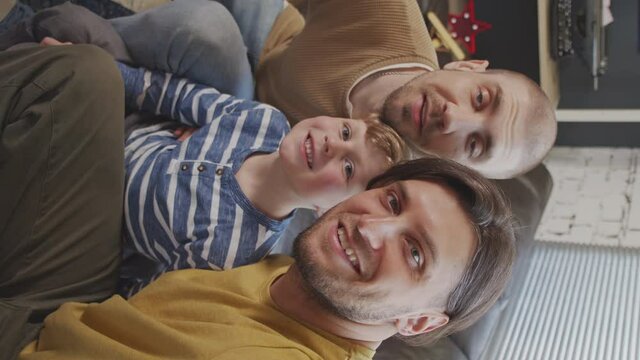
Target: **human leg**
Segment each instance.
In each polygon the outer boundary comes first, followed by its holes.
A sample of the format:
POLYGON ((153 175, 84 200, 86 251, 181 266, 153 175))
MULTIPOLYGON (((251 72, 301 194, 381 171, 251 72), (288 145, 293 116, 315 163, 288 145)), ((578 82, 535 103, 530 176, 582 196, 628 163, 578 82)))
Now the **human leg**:
POLYGON ((12 354, 31 336, 45 316, 66 301, 90 302, 102 300, 113 293, 117 281, 121 247, 120 240, 124 179, 123 128, 124 106, 123 84, 113 59, 105 52, 93 46, 73 45, 69 46, 41 47, 0 52, 0 200, 0 334, 0 354, 12 354))
POLYGON ((14 0, 6 0, 4 1, 0 1, 0 33, 5 31, 16 23, 32 15, 33 11, 30 7, 14 0))
POLYGON ((131 60, 124 43, 108 21, 83 7, 68 2, 63 4, 42 10, 31 16, 21 21, 5 31, 0 32, 0 50, 5 50, 19 43, 28 42, 39 42, 45 37, 52 37, 64 42, 71 42, 75 44, 92 44, 104 49, 120 61, 131 62, 131 60))
POLYGON ((224 93, 247 99, 253 98, 253 78, 244 43, 237 24, 226 8, 219 3, 206 0, 177 0, 141 13, 112 20, 113 25, 125 42, 135 64, 149 68, 170 72, 213 87, 224 93))
POLYGON ((247 49, 248 56, 253 70, 255 72, 265 42, 277 17, 284 7, 284 0, 245 0, 241 1, 233 0, 212 0, 223 4, 228 10, 238 25, 247 49))

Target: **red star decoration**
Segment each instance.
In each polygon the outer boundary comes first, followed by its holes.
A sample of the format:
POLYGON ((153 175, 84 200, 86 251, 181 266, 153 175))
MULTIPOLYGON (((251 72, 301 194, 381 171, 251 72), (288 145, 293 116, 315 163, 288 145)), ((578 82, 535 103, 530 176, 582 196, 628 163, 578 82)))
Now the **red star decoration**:
POLYGON ((475 38, 478 33, 491 29, 492 25, 486 22, 475 19, 475 7, 474 0, 469 0, 464 10, 461 14, 449 14, 448 21, 450 28, 452 29, 451 34, 454 39, 462 41, 470 54, 474 54, 476 51, 476 47, 475 38))

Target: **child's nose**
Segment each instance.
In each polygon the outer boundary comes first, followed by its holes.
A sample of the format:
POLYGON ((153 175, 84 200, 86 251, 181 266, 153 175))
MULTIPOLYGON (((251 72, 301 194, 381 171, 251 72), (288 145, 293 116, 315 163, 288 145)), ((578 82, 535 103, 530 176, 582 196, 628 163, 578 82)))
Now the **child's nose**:
POLYGON ((324 154, 329 158, 340 157, 344 157, 345 153, 347 150, 347 144, 343 141, 335 140, 325 135, 324 150, 324 154))

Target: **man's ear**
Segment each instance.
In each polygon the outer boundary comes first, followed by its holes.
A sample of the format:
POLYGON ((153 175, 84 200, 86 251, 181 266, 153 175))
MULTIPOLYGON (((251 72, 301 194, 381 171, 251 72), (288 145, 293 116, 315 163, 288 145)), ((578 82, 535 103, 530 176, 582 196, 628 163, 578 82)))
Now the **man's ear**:
POLYGON ((442 69, 449 70, 467 71, 480 72, 484 72, 488 67, 490 63, 486 60, 468 60, 464 61, 456 61, 448 63, 442 69))
POLYGON ((448 316, 439 312, 429 312, 415 315, 410 315, 402 318, 396 319, 395 324, 399 334, 405 336, 412 336, 424 333, 427 333, 439 328, 447 324, 449 320, 448 316))

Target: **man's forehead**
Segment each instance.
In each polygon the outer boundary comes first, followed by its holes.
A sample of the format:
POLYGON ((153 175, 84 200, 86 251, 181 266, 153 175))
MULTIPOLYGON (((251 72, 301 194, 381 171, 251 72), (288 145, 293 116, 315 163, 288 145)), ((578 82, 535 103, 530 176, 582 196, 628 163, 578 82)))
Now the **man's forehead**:
POLYGON ((526 146, 527 114, 530 102, 528 89, 522 84, 516 82, 505 86, 499 84, 501 94, 498 105, 493 113, 494 119, 489 119, 488 123, 489 125, 488 133, 490 137, 491 146, 489 150, 489 156, 474 164, 474 168, 484 173, 499 168, 503 168, 505 172, 512 168, 526 156, 526 146))
POLYGON ((494 131, 494 146, 495 150, 494 157, 498 157, 506 160, 513 156, 514 142, 518 141, 517 132, 522 122, 520 118, 521 114, 522 98, 513 92, 503 93, 498 110, 498 119, 494 131))
MULTIPOLYGON (((432 252, 434 262, 429 265, 429 278, 438 282, 449 279, 451 284, 443 284, 443 289, 447 289, 459 279, 476 250, 478 245, 478 241, 471 218, 465 210, 455 189, 441 181, 419 181, 423 184, 428 184, 430 190, 426 191, 425 187, 414 186, 413 189, 418 199, 428 199, 428 203, 418 204, 422 206, 427 206, 428 215, 418 224, 419 230, 424 237, 421 241, 427 241, 426 245, 432 252), (449 201, 440 198, 429 199, 436 194, 440 197, 445 196, 449 201)), ((407 192, 411 191, 411 187, 407 187, 407 192)), ((409 182, 408 185, 414 185, 414 182, 409 182)))

